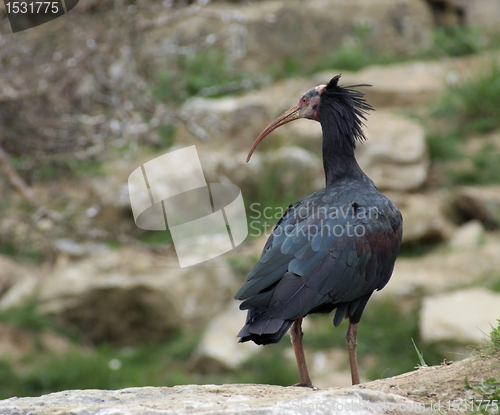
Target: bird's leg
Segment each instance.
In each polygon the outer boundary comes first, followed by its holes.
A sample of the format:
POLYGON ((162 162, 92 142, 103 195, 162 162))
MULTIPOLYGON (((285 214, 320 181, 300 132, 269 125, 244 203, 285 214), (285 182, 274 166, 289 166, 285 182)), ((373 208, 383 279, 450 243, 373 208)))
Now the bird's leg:
POLYGON ((293 386, 309 387, 313 388, 314 387, 309 376, 303 348, 302 343, 303 332, 302 331, 301 326, 303 318, 299 318, 293 322, 290 330, 290 334, 291 340, 295 355, 298 367, 300 379, 300 383, 293 386))
POLYGON ((349 356, 351 371, 352 384, 355 385, 359 384, 360 382, 358 370, 358 366, 356 353, 357 339, 357 329, 358 323, 354 324, 353 325, 350 321, 346 337, 347 344, 349 356))

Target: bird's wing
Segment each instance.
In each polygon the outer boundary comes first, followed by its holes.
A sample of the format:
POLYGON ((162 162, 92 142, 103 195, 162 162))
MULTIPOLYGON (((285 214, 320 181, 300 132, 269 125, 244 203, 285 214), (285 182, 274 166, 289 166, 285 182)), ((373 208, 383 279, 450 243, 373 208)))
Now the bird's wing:
POLYGON ((248 275, 245 284, 236 294, 235 299, 247 300, 241 305, 241 309, 266 307, 266 313, 274 318, 292 320, 300 317, 324 303, 343 303, 353 301, 382 288, 389 280, 401 241, 401 215, 389 200, 380 195, 380 200, 356 203, 336 204, 333 211, 327 194, 318 192, 317 196, 300 202, 288 210, 277 225, 266 245, 259 261, 248 275), (367 211, 371 206, 377 206, 376 211, 367 211), (326 205, 331 206, 329 210, 319 208, 326 205))

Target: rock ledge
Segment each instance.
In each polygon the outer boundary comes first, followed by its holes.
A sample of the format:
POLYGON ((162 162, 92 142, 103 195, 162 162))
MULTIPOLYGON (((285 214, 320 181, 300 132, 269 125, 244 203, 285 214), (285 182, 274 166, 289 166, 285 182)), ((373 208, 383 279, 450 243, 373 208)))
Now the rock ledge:
POLYGON ((0 402, 0 414, 5 415, 70 415, 109 415, 113 414, 130 415, 138 414, 143 415, 222 414, 250 414, 254 415, 269 414, 289 415, 334 413, 339 414, 383 414, 388 412, 411 414, 418 413, 423 415, 422 405, 408 399, 392 394, 367 389, 351 388, 312 390, 304 388, 245 384, 231 385, 189 385, 170 387, 153 387, 131 388, 113 391, 97 390, 79 390, 65 391, 34 398, 11 398, 0 402))

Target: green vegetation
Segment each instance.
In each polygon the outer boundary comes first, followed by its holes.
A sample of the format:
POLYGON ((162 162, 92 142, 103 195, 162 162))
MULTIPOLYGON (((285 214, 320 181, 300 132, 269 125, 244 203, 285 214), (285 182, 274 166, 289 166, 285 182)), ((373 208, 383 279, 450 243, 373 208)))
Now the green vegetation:
POLYGON ((37 301, 32 300, 20 307, 15 307, 0 311, 0 322, 4 323, 8 323, 14 327, 23 328, 35 331, 39 331, 43 329, 53 329, 56 327, 52 321, 47 317, 38 313, 37 308, 37 301))
MULTIPOLYGON (((394 300, 371 302, 359 325, 358 336, 358 359, 363 368, 368 368, 367 376, 371 379, 376 379, 390 377, 413 370, 418 362, 412 340, 414 338, 418 344, 420 340, 417 312, 402 313, 400 307, 394 300)), ((335 329, 332 324, 332 315, 327 316, 311 316, 307 318, 322 323, 316 325, 304 335, 304 344, 313 349, 325 349, 333 347, 345 348, 345 338, 347 327, 347 321, 343 322, 339 328, 335 329)), ((423 344, 419 346, 422 354, 426 356, 426 360, 429 365, 439 364, 445 357, 444 352, 435 346, 423 344)))
POLYGON ((21 258, 26 261, 31 262, 38 262, 44 258, 44 254, 42 251, 34 249, 31 245, 24 245, 20 246, 15 244, 8 240, 4 240, 0 234, 0 254, 8 256, 15 258, 21 258))
POLYGON ((492 344, 495 350, 500 351, 500 318, 496 321, 498 322, 498 326, 492 330, 490 336, 492 344))
POLYGON ((500 379, 490 378, 483 381, 471 384, 466 377, 464 380, 464 389, 473 391, 474 393, 480 397, 473 399, 473 411, 469 412, 469 414, 482 414, 499 413, 500 393, 500 379))
POLYGON ((176 55, 176 59, 175 64, 172 69, 161 71, 152 85, 152 91, 154 96, 160 101, 173 104, 177 106, 188 98, 197 94, 205 88, 233 83, 248 78, 248 75, 240 70, 237 66, 231 63, 224 52, 216 49, 210 49, 191 53, 186 55, 176 55))
POLYGON ((154 246, 168 244, 172 244, 172 237, 170 232, 168 229, 164 231, 148 231, 150 230, 143 231, 137 239, 142 242, 148 245, 154 246))
POLYGON ((441 161, 459 159, 464 156, 459 147, 464 143, 466 139, 464 135, 457 131, 449 132, 443 134, 433 131, 426 136, 426 141, 429 155, 432 160, 437 160, 441 161))
MULTIPOLYGON (((472 391, 475 396, 470 402, 473 410, 468 414, 487 414, 494 413, 498 414, 500 411, 500 378, 490 378, 478 382, 472 383, 465 376, 464 383, 464 389, 467 391, 472 391)), ((500 319, 499 317, 497 327, 492 329, 490 336, 491 341, 488 345, 480 347, 481 352, 496 355, 500 352, 500 319)))
POLYGON ((472 163, 472 168, 463 170, 455 170, 450 173, 453 183, 469 185, 473 184, 500 183, 500 153, 492 144, 485 144, 479 151, 469 157, 469 159, 472 163))
POLYGON ((500 108, 498 104, 500 97, 500 65, 492 61, 488 69, 478 74, 475 78, 467 80, 451 87, 448 93, 443 96, 437 104, 435 110, 435 115, 443 117, 453 124, 456 129, 460 131, 484 133, 500 127, 500 108))
POLYGON ((171 147, 175 142, 175 125, 169 124, 165 124, 158 126, 157 130, 161 144, 162 147, 167 148, 171 147))
MULTIPOLYGON (((33 330, 55 330, 67 338, 74 346, 71 351, 61 356, 40 348, 24 357, 20 366, 0 360, 0 399, 16 396, 35 396, 60 390, 93 388, 112 389, 136 386, 172 386, 178 384, 229 383, 247 383, 252 382, 282 385, 290 385, 297 382, 297 370, 293 358, 287 357, 285 351, 290 345, 286 338, 277 344, 262 348, 260 352, 245 363, 241 369, 235 372, 228 372, 223 370, 206 372, 203 368, 192 368, 191 357, 200 339, 200 333, 173 332, 160 343, 142 344, 130 347, 116 348, 104 343, 91 349, 80 345, 75 341, 76 336, 47 318, 36 314, 36 306, 30 305, 24 308, 10 310, 0 313, 0 321, 14 324, 18 329, 33 330)), ((368 368, 367 376, 372 379, 390 376, 413 370, 417 362, 411 339, 419 339, 415 313, 401 313, 396 303, 386 301, 369 304, 370 312, 363 317, 358 335, 358 352, 362 368, 368 368)), ((338 347, 345 349, 346 321, 337 329, 332 326, 332 315, 308 317, 311 327, 304 335, 305 346, 310 350, 316 351, 338 347)), ((438 364, 444 355, 431 346, 423 346, 422 350, 429 364, 438 364)), ((348 361, 338 363, 348 368, 348 361)))
POLYGON ((478 150, 472 151, 467 148, 467 136, 474 133, 480 140, 481 134, 488 133, 500 128, 500 108, 498 104, 500 100, 500 64, 492 62, 486 70, 478 74, 475 78, 469 79, 449 87, 448 92, 443 95, 432 109, 428 133, 426 139, 431 160, 442 165, 442 172, 449 185, 489 184, 500 183, 500 153, 493 143, 485 142, 478 150))
POLYGON ((416 345, 412 337, 411 341, 412 340, 413 345, 418 357, 419 361, 419 363, 417 367, 426 367, 428 366, 425 361, 423 355, 419 350, 416 345))
POLYGON ((439 27, 434 30, 433 35, 433 45, 431 49, 431 54, 451 56, 463 56, 473 54, 485 49, 489 46, 488 44, 477 28, 470 28, 458 26, 453 26, 449 27, 439 27))

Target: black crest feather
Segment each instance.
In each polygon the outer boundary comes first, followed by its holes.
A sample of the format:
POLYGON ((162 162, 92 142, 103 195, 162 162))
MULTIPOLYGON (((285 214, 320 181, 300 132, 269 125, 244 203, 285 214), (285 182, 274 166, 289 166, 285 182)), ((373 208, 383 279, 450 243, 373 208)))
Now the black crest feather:
POLYGON ((345 87, 337 85, 341 75, 340 74, 333 77, 326 86, 321 96, 320 109, 320 116, 321 124, 326 127, 335 131, 337 137, 346 140, 354 149, 357 141, 362 141, 366 140, 363 130, 364 124, 363 122, 366 118, 367 112, 375 109, 365 101, 363 92, 353 89, 359 87, 369 87, 372 85, 364 84, 354 85, 345 87))

